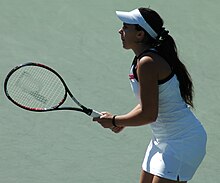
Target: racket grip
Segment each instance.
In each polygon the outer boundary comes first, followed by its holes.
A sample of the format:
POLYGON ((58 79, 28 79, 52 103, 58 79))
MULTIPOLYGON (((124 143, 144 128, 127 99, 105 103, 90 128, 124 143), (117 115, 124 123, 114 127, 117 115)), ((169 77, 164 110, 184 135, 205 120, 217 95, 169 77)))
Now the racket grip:
POLYGON ((94 110, 91 111, 93 112, 89 115, 94 118, 99 117, 102 115, 101 113, 94 110))

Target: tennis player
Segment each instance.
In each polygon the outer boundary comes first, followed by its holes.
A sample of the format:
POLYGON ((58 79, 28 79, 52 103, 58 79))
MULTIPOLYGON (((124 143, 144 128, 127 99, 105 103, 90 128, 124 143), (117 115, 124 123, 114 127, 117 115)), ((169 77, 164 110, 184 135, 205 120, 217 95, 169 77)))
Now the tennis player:
POLYGON ((140 8, 127 12, 117 11, 116 13, 119 19, 123 22, 123 26, 119 31, 124 49, 132 49, 135 55, 130 71, 129 77, 132 89, 138 100, 138 104, 133 110, 126 114, 122 115, 113 115, 108 112, 104 112, 100 118, 94 118, 93 120, 98 122, 105 128, 109 128, 116 133, 120 132, 124 127, 131 126, 139 126, 149 124, 152 130, 152 138, 148 147, 143 161, 140 179, 140 183, 168 183, 181 182, 185 183, 191 179, 205 156, 206 150, 206 144, 207 138, 205 130, 199 121, 194 115, 191 110, 193 107, 193 86, 191 78, 186 68, 179 58, 177 53, 177 49, 174 41, 170 34, 163 26, 163 21, 156 11, 148 8, 140 8))

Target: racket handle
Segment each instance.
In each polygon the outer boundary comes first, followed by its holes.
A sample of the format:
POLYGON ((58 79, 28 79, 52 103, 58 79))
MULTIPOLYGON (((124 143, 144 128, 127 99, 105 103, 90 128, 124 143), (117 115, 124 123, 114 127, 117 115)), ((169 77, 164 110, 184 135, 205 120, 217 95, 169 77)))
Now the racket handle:
POLYGON ((93 112, 89 115, 94 118, 99 117, 102 115, 101 113, 94 110, 91 111, 93 112))

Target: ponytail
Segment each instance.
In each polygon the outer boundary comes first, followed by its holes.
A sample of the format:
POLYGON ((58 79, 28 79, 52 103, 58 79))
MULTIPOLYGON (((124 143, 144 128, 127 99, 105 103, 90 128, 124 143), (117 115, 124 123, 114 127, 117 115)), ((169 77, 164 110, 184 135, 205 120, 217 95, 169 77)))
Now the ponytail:
POLYGON ((182 98, 183 98, 186 103, 192 107, 193 107, 193 93, 194 93, 193 89, 193 85, 191 77, 185 66, 180 60, 178 56, 177 49, 176 45, 173 39, 168 33, 168 32, 169 31, 165 32, 165 35, 161 35, 161 38, 160 38, 155 46, 161 56, 167 61, 170 66, 172 70, 176 75, 179 82, 179 86, 182 98))

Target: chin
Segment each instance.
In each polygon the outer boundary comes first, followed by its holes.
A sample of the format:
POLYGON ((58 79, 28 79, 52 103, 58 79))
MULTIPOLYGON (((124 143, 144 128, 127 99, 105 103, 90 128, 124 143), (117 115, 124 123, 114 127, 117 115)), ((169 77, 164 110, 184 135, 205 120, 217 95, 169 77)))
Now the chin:
POLYGON ((127 47, 126 44, 123 43, 122 45, 124 49, 131 49, 127 47))
POLYGON ((132 49, 129 47, 125 47, 127 46, 123 45, 123 48, 127 50, 132 49))

